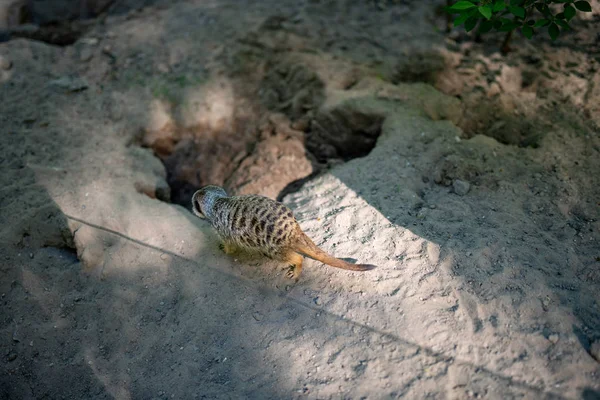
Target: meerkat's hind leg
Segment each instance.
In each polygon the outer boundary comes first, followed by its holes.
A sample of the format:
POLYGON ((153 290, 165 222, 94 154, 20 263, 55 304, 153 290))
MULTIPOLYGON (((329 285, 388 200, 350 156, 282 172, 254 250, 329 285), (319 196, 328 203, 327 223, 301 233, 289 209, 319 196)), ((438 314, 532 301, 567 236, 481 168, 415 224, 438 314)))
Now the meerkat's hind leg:
POLYGON ((281 256, 281 260, 285 262, 289 267, 288 271, 285 276, 298 282, 298 280, 302 270, 303 256, 291 250, 284 252, 281 256))
POLYGON ((234 253, 235 253, 236 249, 235 245, 227 241, 224 241, 219 244, 219 247, 225 254, 230 255, 234 253))

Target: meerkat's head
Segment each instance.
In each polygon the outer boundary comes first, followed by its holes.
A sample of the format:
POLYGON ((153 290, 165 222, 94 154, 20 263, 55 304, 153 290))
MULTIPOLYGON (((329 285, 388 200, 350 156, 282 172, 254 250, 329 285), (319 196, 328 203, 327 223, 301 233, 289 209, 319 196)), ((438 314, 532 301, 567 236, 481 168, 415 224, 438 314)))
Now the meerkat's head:
POLYGON ((192 198, 192 209, 195 215, 201 218, 208 218, 210 219, 214 205, 215 200, 223 197, 227 197, 227 194, 224 189, 218 186, 213 185, 209 185, 202 188, 195 192, 192 198))

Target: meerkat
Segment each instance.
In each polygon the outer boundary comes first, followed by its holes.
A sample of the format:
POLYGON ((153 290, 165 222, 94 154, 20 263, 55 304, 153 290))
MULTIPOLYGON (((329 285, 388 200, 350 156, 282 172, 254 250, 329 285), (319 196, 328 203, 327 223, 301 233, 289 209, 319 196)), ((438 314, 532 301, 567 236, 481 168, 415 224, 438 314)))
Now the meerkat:
POLYGON ((313 259, 337 268, 354 271, 365 271, 377 268, 373 264, 353 264, 332 256, 321 249, 303 232, 290 209, 281 203, 263 196, 255 195, 228 196, 224 189, 218 186, 208 185, 195 192, 192 198, 192 207, 194 214, 200 218, 207 219, 216 231, 221 240, 220 248, 227 254, 231 254, 240 249, 261 254, 269 258, 287 263, 290 266, 286 276, 297 281, 302 270, 303 256, 313 259))

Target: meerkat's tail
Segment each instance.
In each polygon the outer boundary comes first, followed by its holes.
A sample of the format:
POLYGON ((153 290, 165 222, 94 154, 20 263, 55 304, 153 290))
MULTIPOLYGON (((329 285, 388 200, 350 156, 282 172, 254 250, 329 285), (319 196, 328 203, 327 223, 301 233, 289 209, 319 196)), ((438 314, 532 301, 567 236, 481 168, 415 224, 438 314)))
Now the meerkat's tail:
POLYGON ((306 235, 301 235, 303 236, 293 250, 305 256, 331 266, 342 269, 354 271, 367 271, 378 267, 370 264, 354 264, 334 257, 322 250, 306 235))

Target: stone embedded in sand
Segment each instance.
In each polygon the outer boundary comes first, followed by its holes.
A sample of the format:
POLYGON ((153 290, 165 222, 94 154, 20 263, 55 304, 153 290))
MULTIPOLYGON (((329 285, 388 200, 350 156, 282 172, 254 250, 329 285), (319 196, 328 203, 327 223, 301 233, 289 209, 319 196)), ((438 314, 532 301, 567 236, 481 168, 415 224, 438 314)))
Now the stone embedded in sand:
POLYGON ((258 193, 275 199, 286 187, 291 182, 305 178, 314 172, 313 166, 308 158, 302 141, 294 137, 287 137, 283 134, 279 133, 257 143, 253 153, 244 158, 229 179, 227 184, 233 189, 231 194, 249 194, 258 193))
POLYGON ((522 87, 522 77, 521 70, 516 67, 511 67, 505 64, 502 68, 500 76, 498 79, 500 87, 506 92, 519 92, 522 87))
POLYGON ((12 61, 5 57, 0 55, 0 69, 3 70, 7 71, 11 69, 12 67, 12 61))
POLYGON ((80 52, 79 57, 80 61, 85 62, 91 60, 94 54, 92 49, 89 47, 83 47, 80 52))
POLYGON ((465 195, 469 192, 470 188, 470 184, 467 182, 457 179, 453 182, 453 189, 456 194, 460 196, 464 196, 465 195))
POLYGON ((102 267, 105 263, 106 252, 108 246, 104 246, 105 240, 113 239, 103 232, 98 230, 93 227, 86 225, 78 225, 74 230, 73 236, 78 258, 82 263, 86 272, 101 275, 102 271, 102 267))
POLYGON ((68 92, 76 92, 81 91, 87 89, 89 85, 84 79, 77 77, 64 76, 60 78, 53 80, 49 82, 49 86, 58 88, 64 90, 68 92))

